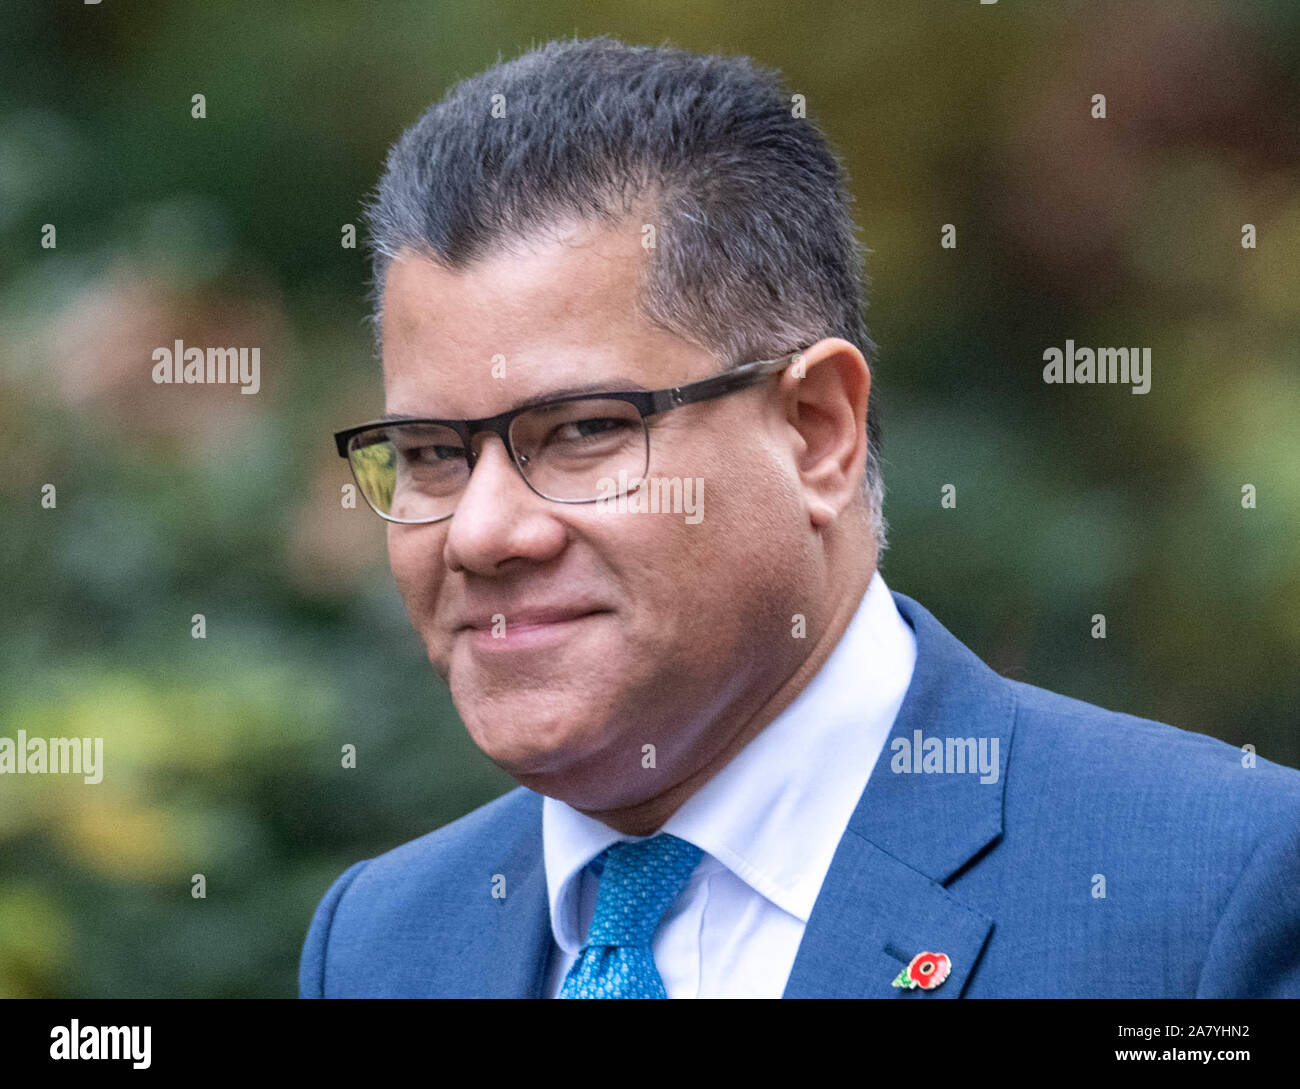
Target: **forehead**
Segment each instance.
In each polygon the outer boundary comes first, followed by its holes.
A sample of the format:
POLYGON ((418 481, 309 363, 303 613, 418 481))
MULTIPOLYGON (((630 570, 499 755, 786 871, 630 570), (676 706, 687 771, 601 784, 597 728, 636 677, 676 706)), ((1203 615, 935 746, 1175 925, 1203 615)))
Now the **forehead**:
POLYGON ((511 242, 508 248, 459 269, 447 269, 408 250, 392 263, 386 276, 383 313, 385 379, 400 381, 490 367, 494 358, 504 357, 505 371, 529 371, 542 362, 554 367, 562 355, 572 359, 572 366, 597 368, 613 358, 679 356, 691 346, 651 324, 637 306, 646 257, 639 223, 612 227, 580 226, 557 229, 544 238, 511 242))

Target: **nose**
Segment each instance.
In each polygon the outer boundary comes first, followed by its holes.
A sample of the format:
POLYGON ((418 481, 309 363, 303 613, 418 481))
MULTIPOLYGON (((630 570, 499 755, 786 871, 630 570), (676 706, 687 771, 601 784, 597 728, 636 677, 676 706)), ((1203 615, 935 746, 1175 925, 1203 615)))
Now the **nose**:
POLYGON ((444 546, 444 561, 448 569, 486 575, 498 574, 503 565, 516 558, 541 564, 559 555, 567 538, 565 526, 556 516, 555 504, 534 493, 525 483, 499 436, 486 433, 474 437, 476 462, 454 512, 444 546))

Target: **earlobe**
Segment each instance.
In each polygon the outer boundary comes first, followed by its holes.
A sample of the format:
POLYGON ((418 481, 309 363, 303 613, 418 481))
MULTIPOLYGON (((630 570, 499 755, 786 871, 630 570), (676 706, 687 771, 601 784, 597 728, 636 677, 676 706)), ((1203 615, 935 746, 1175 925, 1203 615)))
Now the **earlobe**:
POLYGON ((809 516, 810 522, 814 529, 821 529, 831 524, 837 518, 837 513, 834 508, 819 497, 813 496, 809 502, 809 516))

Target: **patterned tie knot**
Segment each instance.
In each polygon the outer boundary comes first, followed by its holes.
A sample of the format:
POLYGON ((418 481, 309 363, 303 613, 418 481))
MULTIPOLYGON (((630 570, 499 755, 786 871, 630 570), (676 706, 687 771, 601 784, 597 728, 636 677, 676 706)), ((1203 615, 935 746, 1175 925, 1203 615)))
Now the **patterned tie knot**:
POLYGON ((659 834, 647 840, 614 844, 601 855, 605 867, 601 874, 594 914, 588 936, 587 946, 649 946, 654 932, 666 911, 684 889, 702 854, 700 848, 669 834, 659 834))

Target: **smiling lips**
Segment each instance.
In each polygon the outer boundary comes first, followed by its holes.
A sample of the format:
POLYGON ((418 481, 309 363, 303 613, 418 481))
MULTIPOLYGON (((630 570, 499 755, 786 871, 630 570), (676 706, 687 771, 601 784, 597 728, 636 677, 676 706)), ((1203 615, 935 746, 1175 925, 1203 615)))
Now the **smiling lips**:
POLYGON ((462 623, 456 630, 456 634, 467 633, 475 649, 499 651, 533 649, 549 645, 566 638, 586 621, 608 613, 610 610, 594 606, 553 606, 522 609, 509 613, 499 610, 483 621, 462 623), (504 617, 503 623, 496 624, 490 619, 494 615, 504 617))

